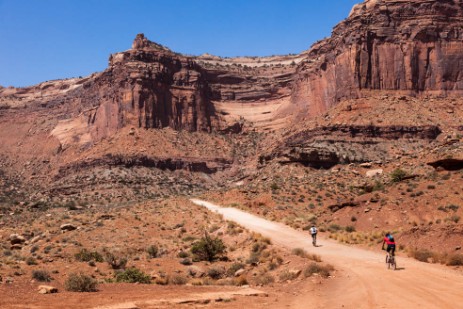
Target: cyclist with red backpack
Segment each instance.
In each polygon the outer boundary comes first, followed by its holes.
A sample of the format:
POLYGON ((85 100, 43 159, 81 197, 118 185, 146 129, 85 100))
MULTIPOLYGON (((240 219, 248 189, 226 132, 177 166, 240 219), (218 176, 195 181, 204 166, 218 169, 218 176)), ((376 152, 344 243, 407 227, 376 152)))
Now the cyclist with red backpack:
POLYGON ((382 246, 382 250, 385 250, 384 246, 387 244, 387 248, 386 250, 391 256, 395 256, 395 252, 396 246, 394 238, 391 233, 386 233, 385 237, 384 237, 382 246))

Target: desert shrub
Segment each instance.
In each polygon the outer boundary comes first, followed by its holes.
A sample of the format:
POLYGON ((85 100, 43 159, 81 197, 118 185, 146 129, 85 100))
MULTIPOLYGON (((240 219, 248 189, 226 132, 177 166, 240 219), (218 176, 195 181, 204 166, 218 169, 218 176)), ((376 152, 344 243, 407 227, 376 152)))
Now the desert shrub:
POLYGON ((446 264, 449 266, 463 266, 463 255, 461 254, 453 254, 449 256, 448 256, 446 264))
POLYGON ((104 260, 102 255, 96 251, 90 251, 84 248, 74 255, 76 260, 82 262, 88 262, 92 261, 99 262, 103 262, 104 260))
POLYGON ((172 276, 170 279, 170 283, 174 284, 175 285, 185 285, 188 281, 186 277, 177 274, 177 275, 172 276))
POLYGON ((306 251, 304 249, 300 248, 295 248, 292 250, 292 254, 295 255, 302 257, 306 257, 307 255, 306 251))
POLYGON ((110 252, 106 252, 105 255, 105 260, 112 268, 113 269, 117 270, 121 269, 125 269, 126 265, 128 261, 127 258, 123 257, 119 257, 114 254, 110 252))
POLYGON ((245 266, 245 264, 238 262, 234 263, 228 268, 227 272, 227 275, 232 276, 239 270, 244 268, 245 266))
POLYGON ((316 262, 321 262, 322 260, 320 256, 315 254, 307 254, 306 256, 307 258, 316 262))
POLYGON ((76 292, 93 292, 97 291, 97 281, 91 277, 83 274, 71 274, 67 279, 65 282, 65 289, 69 291, 76 292))
POLYGON ((196 260, 203 261, 207 261, 211 262, 215 260, 219 256, 225 254, 226 248, 223 242, 220 238, 216 237, 217 238, 211 238, 206 232, 205 236, 198 241, 193 244, 191 248, 191 251, 194 256, 196 260))
POLYGON ((351 233, 356 231, 355 227, 353 226, 346 226, 345 228, 346 232, 351 233))
POLYGON ((185 258, 181 260, 180 259, 180 264, 187 266, 191 265, 193 264, 190 258, 185 258))
POLYGON ((150 276, 144 273, 140 270, 134 267, 123 270, 125 271, 116 272, 115 275, 116 282, 137 283, 143 283, 148 284, 152 281, 151 280, 150 276))
POLYGON ((396 183, 401 181, 404 180, 407 175, 407 173, 403 170, 399 168, 398 168, 393 171, 392 172, 390 176, 392 181, 396 183))
POLYGON ((304 271, 304 275, 305 277, 309 277, 315 274, 317 274, 325 278, 329 277, 331 272, 334 270, 333 266, 329 265, 323 265, 315 263, 312 263, 308 265, 304 271))
POLYGON ((330 224, 328 227, 328 231, 332 233, 338 232, 338 231, 342 230, 342 227, 340 225, 336 224, 330 224))
POLYGON ((293 280, 297 278, 299 274, 295 272, 290 272, 289 270, 285 270, 279 274, 279 277, 280 281, 286 281, 293 280))
POLYGON ((50 282, 52 279, 49 272, 44 270, 34 270, 32 273, 32 278, 40 282, 50 282))
POLYGON ((28 257, 26 260, 26 264, 30 266, 32 265, 36 265, 38 264, 35 258, 31 257, 28 257))
POLYGON ((155 284, 160 285, 168 285, 169 283, 169 277, 163 277, 159 278, 156 278, 155 280, 155 284))
POLYGON ((419 261, 428 263, 430 258, 432 258, 434 254, 430 251, 426 249, 415 249, 417 250, 413 250, 410 252, 410 256, 419 261))
POLYGON ((251 252, 250 256, 249 257, 246 261, 247 264, 253 265, 257 265, 259 262, 260 256, 260 252, 251 252))
POLYGON ((259 242, 261 241, 254 243, 251 250, 253 251, 251 252, 261 252, 267 248, 267 244, 264 242, 259 242))
POLYGON ((146 251, 147 251, 149 259, 150 258, 154 258, 158 257, 159 252, 159 248, 155 245, 152 245, 148 247, 146 251))
POLYGON ((459 209, 459 206, 454 204, 449 204, 451 205, 447 205, 446 208, 451 210, 455 212, 459 209))
POLYGON ((225 270, 223 268, 219 267, 211 267, 213 268, 209 268, 207 272, 208 276, 213 279, 218 279, 222 277, 225 273, 225 270))
POLYGON ((181 250, 178 254, 178 257, 181 258, 185 258, 189 257, 189 256, 188 252, 182 251, 181 250))
POLYGON ((249 284, 245 276, 241 276, 235 279, 234 280, 234 285, 238 286, 242 286, 247 285, 249 284))
POLYGON ((272 283, 275 281, 273 276, 267 273, 262 274, 258 275, 257 275, 254 280, 255 284, 263 286, 268 285, 272 283))

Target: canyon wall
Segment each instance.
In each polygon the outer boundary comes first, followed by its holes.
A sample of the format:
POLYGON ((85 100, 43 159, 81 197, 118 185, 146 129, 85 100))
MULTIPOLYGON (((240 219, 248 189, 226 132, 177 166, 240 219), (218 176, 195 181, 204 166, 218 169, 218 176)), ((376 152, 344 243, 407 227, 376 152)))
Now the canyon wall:
POLYGON ((370 0, 354 6, 348 18, 335 27, 331 37, 315 44, 308 53, 306 59, 299 66, 295 77, 292 98, 293 103, 310 115, 316 115, 322 113, 341 100, 365 96, 374 91, 381 91, 411 95, 428 94, 448 96, 462 94, 463 84, 461 73, 463 68, 463 8, 462 1, 456 0, 435 1, 425 0, 404 1, 380 0, 370 0))

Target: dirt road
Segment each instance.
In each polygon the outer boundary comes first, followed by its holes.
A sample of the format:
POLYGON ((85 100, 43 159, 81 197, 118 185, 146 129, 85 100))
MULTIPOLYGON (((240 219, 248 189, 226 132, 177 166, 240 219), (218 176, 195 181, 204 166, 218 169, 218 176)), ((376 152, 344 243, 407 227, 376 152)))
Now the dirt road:
POLYGON ((270 238, 273 243, 289 248, 304 248, 307 252, 319 254, 323 260, 334 265, 341 272, 341 276, 326 289, 297 298, 290 308, 340 308, 438 308, 463 308, 463 274, 444 266, 424 263, 401 256, 397 257, 398 271, 387 270, 384 261, 385 255, 380 251, 374 252, 344 245, 324 239, 320 239, 318 248, 313 248, 309 234, 297 231, 282 224, 269 221, 234 208, 223 208, 208 202, 192 198, 193 203, 206 207, 210 210, 222 214, 225 219, 237 222, 244 227, 270 238))

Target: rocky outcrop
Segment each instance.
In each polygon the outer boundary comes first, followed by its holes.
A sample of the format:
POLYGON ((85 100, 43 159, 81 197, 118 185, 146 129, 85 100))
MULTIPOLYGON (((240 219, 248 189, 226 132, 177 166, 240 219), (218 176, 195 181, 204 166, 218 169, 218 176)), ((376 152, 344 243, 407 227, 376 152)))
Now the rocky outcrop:
POLYGON ((134 156, 112 155, 106 155, 106 156, 94 159, 89 159, 84 161, 80 161, 60 168, 57 178, 61 178, 70 173, 74 173, 80 170, 91 169, 100 166, 114 167, 119 166, 130 168, 136 166, 143 167, 156 168, 162 170, 176 171, 177 170, 185 170, 193 172, 199 172, 208 174, 212 174, 225 169, 229 167, 232 163, 225 160, 219 160, 221 159, 206 161, 208 160, 199 161, 196 159, 186 157, 176 158, 165 158, 151 157, 143 155, 134 156))
POLYGON ((348 18, 335 27, 330 38, 315 44, 308 53, 306 60, 299 66, 292 97, 293 103, 311 115, 320 114, 341 100, 366 96, 372 91, 400 92, 411 95, 423 94, 438 94, 442 95, 461 94, 463 89, 463 81, 461 74, 463 67, 463 10, 462 1, 445 1, 417 0, 409 1, 387 0, 368 0, 363 3, 356 5, 348 18))
POLYGON ((209 55, 187 56, 176 53, 161 45, 150 41, 142 34, 137 35, 130 50, 111 55, 108 69, 101 73, 85 78, 46 82, 32 87, 19 89, 0 88, 0 109, 33 105, 43 108, 61 107, 63 120, 79 116, 86 118, 86 129, 94 141, 110 136, 122 127, 129 125, 144 128, 157 128, 170 127, 177 130, 200 131, 230 131, 223 127, 235 127, 229 123, 223 123, 221 114, 216 111, 216 104, 276 101, 284 99, 285 108, 279 108, 276 114, 291 111, 295 116, 319 115, 342 100, 370 95, 374 91, 398 93, 412 95, 426 94, 457 95, 463 93, 463 55, 463 1, 413 0, 409 1, 389 0, 368 0, 355 6, 348 18, 335 27, 330 38, 314 44, 310 50, 297 55, 262 57, 221 58, 209 55))
POLYGON ((279 161, 284 164, 293 163, 299 163, 310 167, 327 169, 339 164, 357 163, 386 160, 390 158, 390 154, 387 146, 390 141, 398 144, 402 142, 409 143, 413 141, 431 141, 436 139, 441 132, 437 126, 416 126, 412 127, 400 126, 363 126, 335 125, 320 127, 309 130, 305 130, 288 137, 283 145, 279 146, 271 155, 264 159, 279 158, 285 158, 279 161))
POLYGON ((190 58, 175 54, 145 39, 142 35, 138 35, 133 44, 135 48, 126 52, 115 54, 110 57, 110 67, 99 77, 86 87, 82 88, 79 96, 83 105, 95 109, 87 116, 92 135, 97 139, 110 135, 120 128, 129 125, 144 128, 157 128, 170 127, 177 130, 200 131, 210 131, 214 112, 210 103, 209 89, 204 78, 204 71, 190 58))
POLYGON ((434 168, 441 168, 448 171, 453 171, 462 170, 463 168, 463 159, 447 158, 439 160, 433 162, 429 162, 428 165, 432 166, 434 168))

